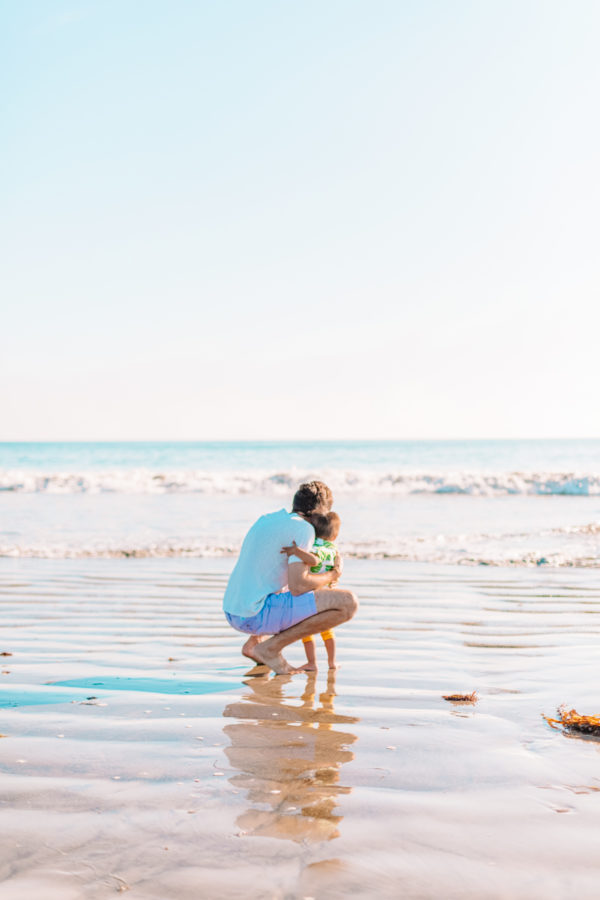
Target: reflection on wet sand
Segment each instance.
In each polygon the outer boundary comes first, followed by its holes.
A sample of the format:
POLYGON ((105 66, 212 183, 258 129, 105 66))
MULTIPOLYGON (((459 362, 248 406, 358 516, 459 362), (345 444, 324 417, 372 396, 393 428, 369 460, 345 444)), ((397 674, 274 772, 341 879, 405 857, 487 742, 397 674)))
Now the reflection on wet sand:
POLYGON ((348 748, 357 738, 351 732, 337 730, 335 726, 356 724, 357 718, 334 713, 335 672, 330 672, 326 690, 316 698, 316 673, 310 673, 299 705, 294 705, 293 691, 288 698, 284 692, 288 685, 296 687, 298 682, 284 676, 252 678, 245 682, 249 689, 239 702, 230 703, 222 714, 242 721, 225 726, 224 732, 232 743, 225 751, 231 765, 240 772, 229 779, 235 787, 247 790, 251 808, 237 819, 237 823, 245 834, 291 839, 295 841, 320 841, 337 837, 341 816, 335 814, 338 794, 349 793, 350 789, 339 784, 340 767, 355 757, 348 748))

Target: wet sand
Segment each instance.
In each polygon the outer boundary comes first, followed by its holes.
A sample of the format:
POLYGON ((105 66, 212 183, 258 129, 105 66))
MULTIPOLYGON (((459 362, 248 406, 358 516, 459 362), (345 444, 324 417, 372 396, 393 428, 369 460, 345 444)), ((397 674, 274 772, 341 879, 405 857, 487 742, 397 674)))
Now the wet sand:
MULTIPOLYGON (((0 875, 2 900, 102 898, 126 891, 131 898, 332 898, 353 897, 536 898, 597 897, 600 866, 596 841, 600 822, 600 742, 555 732, 542 719, 563 702, 583 713, 600 713, 598 681, 600 592, 593 571, 478 569, 350 560, 343 580, 363 601, 357 619, 337 630, 339 672, 327 673, 324 650, 317 637, 320 673, 289 678, 252 677, 238 652, 243 639, 225 624, 219 602, 232 560, 0 560, 1 651, 13 655, 0 657, 0 875), (478 690, 477 704, 448 703, 441 694, 478 690)), ((292 661, 303 661, 299 644, 288 653, 292 661)))

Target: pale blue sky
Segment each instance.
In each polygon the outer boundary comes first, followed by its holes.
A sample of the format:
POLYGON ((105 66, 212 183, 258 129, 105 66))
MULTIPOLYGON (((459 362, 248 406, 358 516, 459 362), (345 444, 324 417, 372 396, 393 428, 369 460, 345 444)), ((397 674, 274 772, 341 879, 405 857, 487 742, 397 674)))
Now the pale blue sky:
POLYGON ((501 437, 600 437, 598 326, 600 8, 596 0, 476 0, 362 0, 184 2, 180 0, 3 0, 0 4, 0 52, 4 299, 0 439, 113 439, 501 437))

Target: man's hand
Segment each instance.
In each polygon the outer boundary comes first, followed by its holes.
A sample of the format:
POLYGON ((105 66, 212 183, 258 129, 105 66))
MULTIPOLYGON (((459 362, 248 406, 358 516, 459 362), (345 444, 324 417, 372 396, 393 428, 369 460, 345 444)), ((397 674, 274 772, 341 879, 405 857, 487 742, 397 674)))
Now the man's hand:
POLYGON ((337 578, 341 577, 343 569, 343 561, 341 556, 338 551, 336 554, 334 565, 331 573, 336 572, 337 578))
POLYGON ((339 580, 341 576, 343 569, 343 563, 341 555, 340 556, 339 551, 336 555, 334 565, 330 572, 331 578, 330 586, 335 586, 339 580))

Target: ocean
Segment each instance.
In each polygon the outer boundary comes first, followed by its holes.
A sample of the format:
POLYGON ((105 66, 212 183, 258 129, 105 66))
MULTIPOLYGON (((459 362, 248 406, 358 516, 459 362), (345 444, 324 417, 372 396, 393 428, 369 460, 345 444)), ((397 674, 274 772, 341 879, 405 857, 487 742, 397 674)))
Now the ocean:
POLYGON ((416 441, 254 442, 49 442, 0 444, 0 555, 7 557, 77 558, 98 557, 235 557, 246 530, 258 515, 290 504, 297 484, 318 477, 331 485, 342 524, 339 547, 346 558, 392 559, 432 563, 473 565, 597 567, 600 563, 600 440, 522 440, 416 441))

